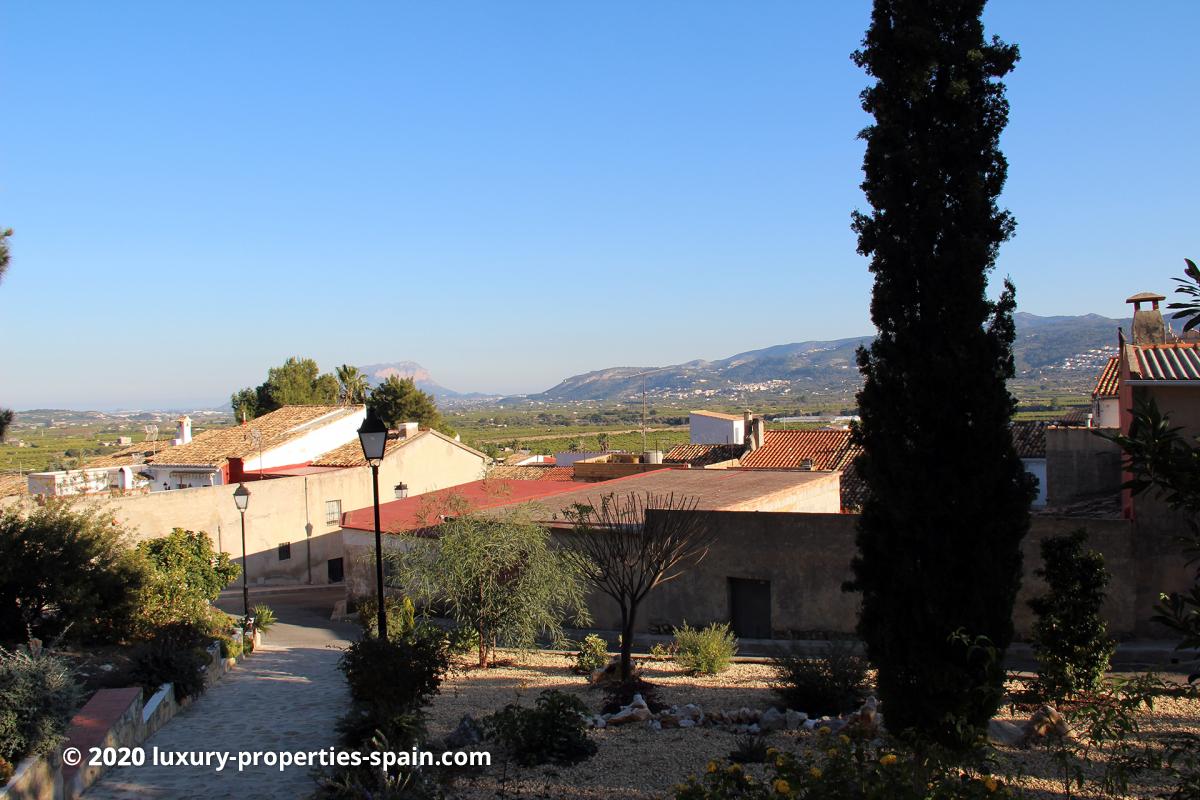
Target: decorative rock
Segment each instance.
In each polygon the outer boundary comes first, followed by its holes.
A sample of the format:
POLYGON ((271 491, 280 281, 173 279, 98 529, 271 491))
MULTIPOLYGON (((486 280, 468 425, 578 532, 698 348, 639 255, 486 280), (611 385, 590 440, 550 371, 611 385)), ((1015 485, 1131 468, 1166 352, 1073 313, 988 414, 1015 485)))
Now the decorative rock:
POLYGON ((603 729, 607 727, 607 723, 605 719, 601 716, 597 716, 592 718, 592 727, 599 729, 603 729))
POLYGON ((760 726, 756 723, 748 725, 745 731, 750 734, 757 734, 761 732, 760 726))
POLYGON ((762 730, 768 731, 781 729, 785 727, 786 723, 785 716, 775 708, 771 707, 761 714, 758 724, 762 730))
POLYGON ((757 722, 759 717, 758 712, 747 707, 743 707, 736 712, 736 717, 738 722, 746 724, 757 722))
POLYGON ((634 708, 639 708, 648 709, 648 705, 640 693, 635 693, 629 707, 634 708))
POLYGON ((1025 724, 1025 736, 1027 740, 1037 740, 1052 735, 1063 737, 1069 736, 1070 730, 1065 718, 1053 706, 1044 705, 1035 711, 1030 720, 1025 724))
POLYGON ((630 706, 622 709, 608 719, 608 725, 617 726, 634 722, 641 722, 649 720, 652 715, 648 708, 637 708, 630 706))
POLYGON ((812 719, 806 719, 800 724, 804 730, 811 731, 815 730, 817 725, 817 721, 812 719))
POLYGON ((994 744, 1013 746, 1021 744, 1025 737, 1025 730, 1021 725, 1001 720, 993 719, 988 722, 987 731, 988 740, 994 744))
POLYGON ((662 726, 659 720, 653 719, 647 720, 647 728, 653 730, 661 730, 662 726))
POLYGON ((704 713, 700 707, 694 704, 689 703, 681 708, 679 711, 680 716, 689 718, 695 720, 700 720, 704 718, 704 713))
POLYGON ((694 719, 687 718, 683 718, 678 721, 678 728, 687 728, 695 726, 697 724, 694 719))
POLYGON ((800 728, 807 720, 807 713, 791 710, 787 710, 785 714, 785 727, 789 730, 794 730, 800 728))
POLYGON ((476 720, 469 714, 465 714, 454 731, 445 738, 446 748, 456 750, 461 749, 467 746, 480 743, 483 739, 483 730, 476 720))
MULTIPOLYGON (((658 716, 657 720, 660 724, 662 728, 669 728, 680 727, 681 718, 675 714, 668 712, 661 712, 658 716)), ((692 720, 686 720, 690 722, 692 720)))

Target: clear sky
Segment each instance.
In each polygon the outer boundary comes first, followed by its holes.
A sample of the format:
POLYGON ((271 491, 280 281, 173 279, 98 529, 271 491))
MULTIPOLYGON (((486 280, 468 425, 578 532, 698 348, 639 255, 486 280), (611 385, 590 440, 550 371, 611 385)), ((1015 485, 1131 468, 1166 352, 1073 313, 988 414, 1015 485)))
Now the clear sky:
MULTIPOLYGON (((0 8, 0 227, 14 227, 12 268, 0 292, 0 407, 142 408, 218 404, 293 353, 316 358, 322 367, 409 359, 421 362, 441 384, 462 391, 540 391, 570 374, 609 366, 677 363, 781 343, 868 334, 869 275, 848 225, 851 210, 862 205, 859 91, 868 81, 848 59, 869 21, 868 1, 616 2, 18 2, 0 8)), ((1200 2, 992 1, 988 31, 1020 45, 1023 58, 1008 83, 1013 117, 1002 144, 1012 164, 1004 202, 1018 219, 1017 237, 1002 250, 997 276, 1013 275, 1021 309, 1040 314, 1125 314, 1124 297, 1142 289, 1167 292, 1197 243, 1200 2)))

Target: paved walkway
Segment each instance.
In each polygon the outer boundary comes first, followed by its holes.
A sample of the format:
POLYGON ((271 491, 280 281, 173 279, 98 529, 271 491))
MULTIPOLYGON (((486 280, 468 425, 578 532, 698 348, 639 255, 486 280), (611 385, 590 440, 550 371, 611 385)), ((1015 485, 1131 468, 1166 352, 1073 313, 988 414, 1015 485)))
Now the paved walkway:
POLYGON ((309 767, 292 767, 282 772, 276 767, 250 766, 239 773, 235 762, 239 751, 315 751, 335 746, 334 723, 347 706, 345 680, 336 667, 348 630, 322 621, 308 609, 289 609, 282 605, 276 609, 281 621, 263 646, 145 742, 146 764, 140 767, 121 767, 111 770, 83 795, 86 800, 123 800, 127 798, 258 798, 294 800, 308 796, 316 787, 309 767), (221 772, 212 767, 152 765, 153 747, 162 752, 228 751, 233 757, 221 772))

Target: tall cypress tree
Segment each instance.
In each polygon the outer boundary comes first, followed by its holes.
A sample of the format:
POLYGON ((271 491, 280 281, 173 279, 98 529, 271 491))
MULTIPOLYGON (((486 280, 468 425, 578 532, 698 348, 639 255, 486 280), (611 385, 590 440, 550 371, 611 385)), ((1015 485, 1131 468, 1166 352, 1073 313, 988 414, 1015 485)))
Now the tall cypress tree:
POLYGON ((1007 163, 997 144, 1009 112, 1002 79, 1019 58, 1017 47, 984 38, 981 16, 985 0, 875 0, 871 24, 854 61, 876 80, 861 94, 862 106, 876 121, 859 135, 866 141, 863 189, 874 212, 853 215, 859 253, 870 258, 874 282, 871 312, 879 337, 857 355, 865 381, 859 397, 861 420, 855 435, 866 451, 858 467, 870 490, 859 524, 851 588, 863 593, 859 630, 878 673, 878 688, 890 729, 909 729, 952 746, 972 740, 996 710, 1002 693, 1003 672, 981 636, 1002 653, 1012 639, 1011 615, 1021 573, 1020 543, 1028 528, 1028 509, 1035 490, 1015 451, 1008 426, 1016 404, 1005 384, 1013 372, 1015 290, 1009 281, 996 303, 986 297, 987 280, 1001 243, 1013 234, 1015 220, 995 204, 1006 179, 1007 163))

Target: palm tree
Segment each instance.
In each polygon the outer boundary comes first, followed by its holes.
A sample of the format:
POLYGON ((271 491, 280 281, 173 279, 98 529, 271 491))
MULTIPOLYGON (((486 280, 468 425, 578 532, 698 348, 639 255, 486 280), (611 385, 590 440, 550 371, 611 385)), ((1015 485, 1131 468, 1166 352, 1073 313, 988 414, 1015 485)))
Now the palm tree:
POLYGON ((339 398, 343 404, 358 404, 365 403, 368 392, 368 381, 366 376, 356 367, 344 364, 336 369, 336 376, 340 387, 339 398))
MULTIPOLYGON (((8 238, 13 234, 11 229, 0 230, 0 279, 2 281, 9 265, 10 259, 8 243, 8 238)), ((0 409, 0 442, 4 439, 7 429, 11 423, 14 415, 12 410, 0 409)))

